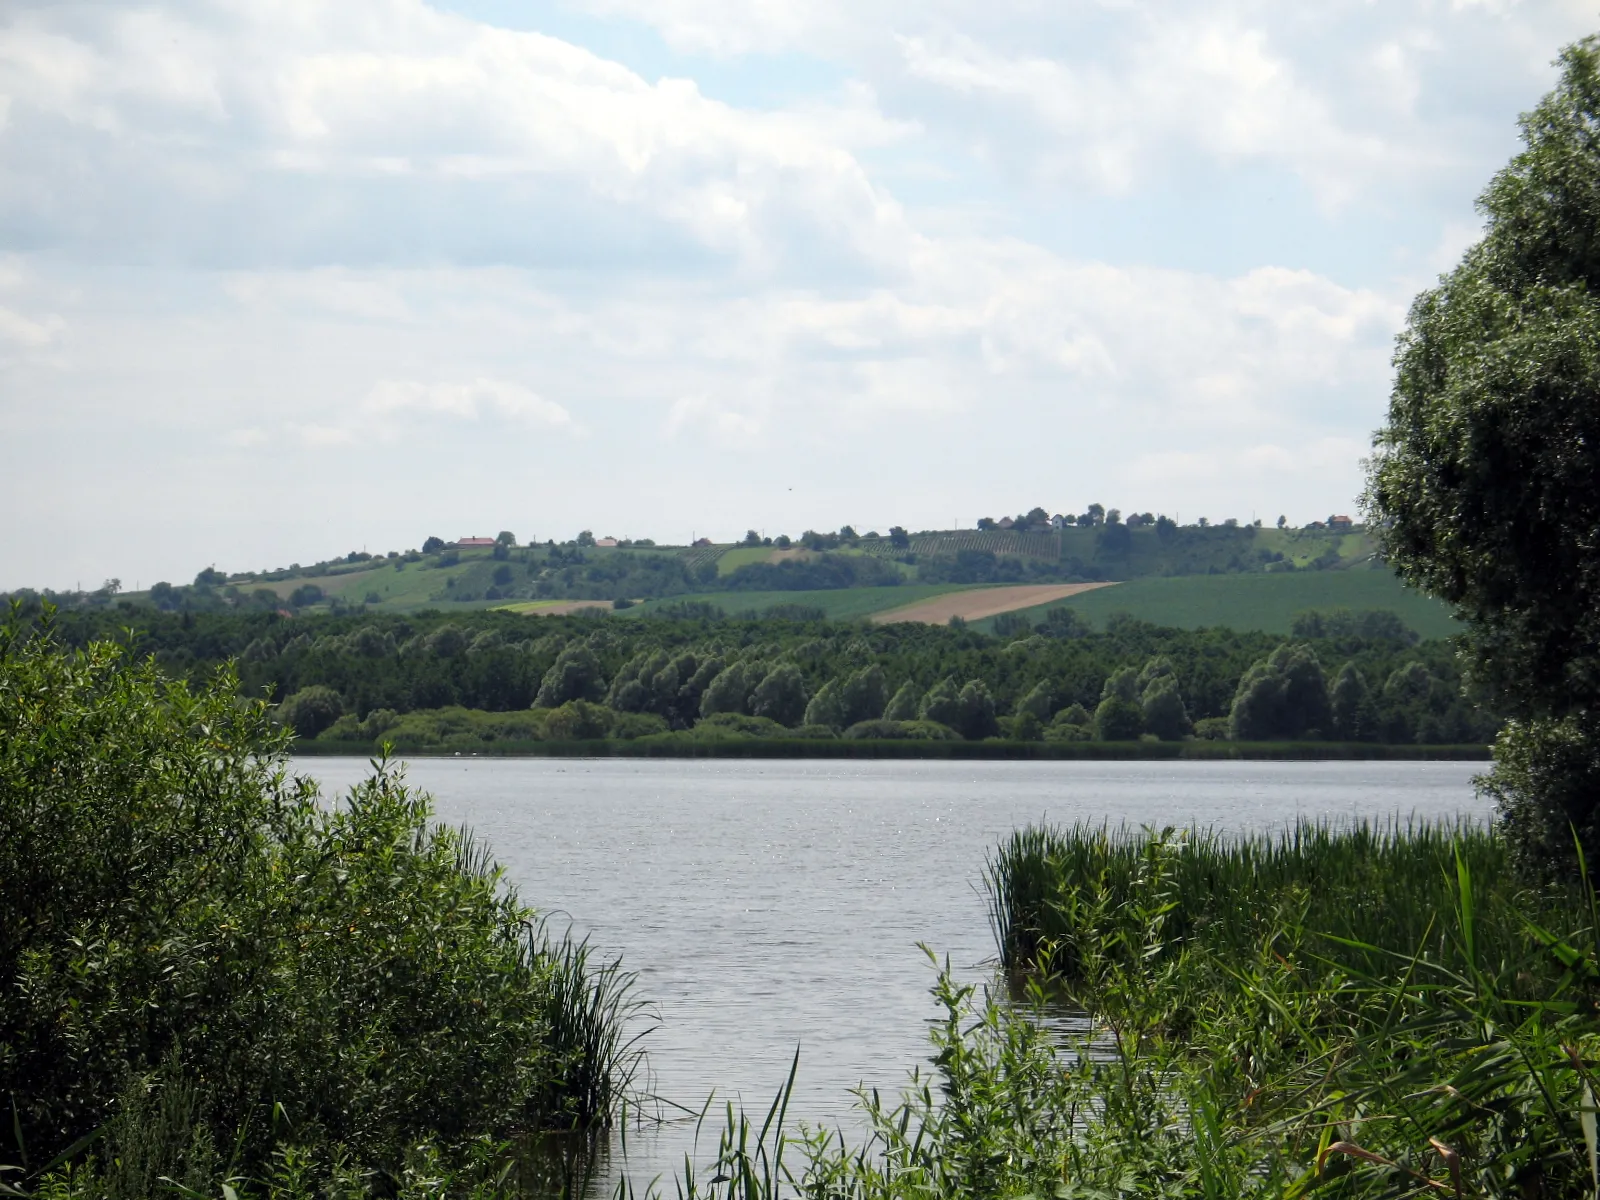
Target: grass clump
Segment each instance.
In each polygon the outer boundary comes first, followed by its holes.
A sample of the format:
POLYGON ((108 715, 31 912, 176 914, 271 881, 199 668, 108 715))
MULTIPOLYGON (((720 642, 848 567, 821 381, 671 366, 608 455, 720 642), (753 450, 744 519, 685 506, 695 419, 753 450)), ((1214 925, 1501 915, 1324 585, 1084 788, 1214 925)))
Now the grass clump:
POLYGON ((551 938, 471 835, 430 823, 429 801, 384 761, 336 807, 285 768, 288 740, 261 703, 243 700, 228 668, 193 689, 107 642, 64 653, 46 628, 31 637, 0 629, 0 1033, 0 1099, 13 1111, 10 1186, 109 1197, 267 1188, 284 1195, 345 1186, 392 1191, 413 1175, 489 1171, 509 1144, 546 1130, 603 1127, 612 1119, 636 1056, 624 1032, 630 981, 615 964, 596 965, 586 947, 551 938))
POLYGON ((1437 1197, 1572 1200, 1596 1195, 1594 1104, 1600 982, 1594 894, 1521 891, 1506 868, 1505 849, 1486 829, 1419 826, 1303 827, 1274 836, 1230 838, 1090 828, 1019 831, 989 864, 999 941, 1017 986, 993 991, 958 982, 945 965, 932 989, 940 1015, 931 1028, 931 1071, 916 1073, 899 1097, 859 1094, 867 1135, 853 1143, 831 1130, 749 1136, 758 1123, 730 1113, 713 1171, 686 1171, 675 1183, 679 1197, 760 1200, 791 1193, 813 1200, 1194 1197, 1206 1200, 1437 1197))

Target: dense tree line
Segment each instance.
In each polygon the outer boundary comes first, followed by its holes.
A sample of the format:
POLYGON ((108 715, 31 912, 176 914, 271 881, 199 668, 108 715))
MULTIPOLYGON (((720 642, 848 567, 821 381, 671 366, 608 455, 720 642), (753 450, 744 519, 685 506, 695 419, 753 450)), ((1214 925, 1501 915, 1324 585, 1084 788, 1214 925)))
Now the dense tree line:
MULTIPOLYGON (((1452 647, 1442 642, 1419 643, 1391 614, 1306 614, 1292 637, 1218 629, 1195 631, 1165 629, 1121 616, 1096 633, 1063 608, 1038 625, 1013 617, 997 637, 961 628, 694 615, 634 620, 589 616, 536 619, 496 612, 284 618, 277 615, 144 614, 138 622, 138 644, 168 670, 198 678, 232 658, 248 693, 271 693, 303 735, 316 736, 340 721, 351 736, 378 736, 378 724, 416 712, 455 709, 514 714, 562 712, 594 736, 635 736, 708 726, 769 733, 803 729, 816 735, 1010 737, 1053 740, 1204 737, 1260 740, 1316 738, 1401 743, 1479 743, 1492 737, 1499 722, 1464 696, 1452 647)), ((112 614, 64 613, 56 619, 60 637, 79 642, 117 632, 112 614)))

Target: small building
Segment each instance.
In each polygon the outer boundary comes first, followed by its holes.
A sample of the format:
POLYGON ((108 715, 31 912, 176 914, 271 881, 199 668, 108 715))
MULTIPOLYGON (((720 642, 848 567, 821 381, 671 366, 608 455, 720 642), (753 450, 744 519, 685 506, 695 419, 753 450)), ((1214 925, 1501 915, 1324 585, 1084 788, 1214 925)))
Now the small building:
POLYGON ((1347 515, 1336 515, 1330 517, 1328 523, 1329 528, 1339 531, 1347 531, 1351 529, 1353 525, 1353 521, 1351 517, 1347 515))
POLYGON ((1014 527, 1015 521, 1010 517, 1002 517, 997 523, 997 527, 1002 530, 1009 530, 1014 527))
POLYGON ((492 548, 497 544, 494 538, 472 536, 460 538, 452 544, 453 548, 462 549, 485 548, 492 548))
POLYGON ((595 545, 598 548, 615 548, 618 544, 618 539, 611 536, 607 536, 596 540, 595 545))
POLYGON ((1327 528, 1324 522, 1320 521, 1313 521, 1304 527, 1307 530, 1323 530, 1327 528))
POLYGON ((1058 530, 1062 530, 1068 526, 1068 520, 1063 514, 1055 514, 1050 519, 1050 524, 1053 529, 1058 530))
POLYGON ((704 537, 693 540, 692 547, 696 548, 705 547, 709 547, 713 545, 712 541, 709 538, 704 537))

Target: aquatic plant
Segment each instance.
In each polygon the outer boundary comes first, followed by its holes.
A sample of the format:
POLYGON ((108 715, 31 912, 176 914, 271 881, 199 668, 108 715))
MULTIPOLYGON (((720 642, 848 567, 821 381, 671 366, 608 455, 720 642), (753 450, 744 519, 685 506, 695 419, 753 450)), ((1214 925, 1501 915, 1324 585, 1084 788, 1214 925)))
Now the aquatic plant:
POLYGON ((931 1025, 930 1071, 915 1073, 899 1097, 857 1096, 869 1132, 854 1144, 834 1130, 786 1131, 730 1110, 712 1171, 685 1169, 669 1186, 681 1200, 766 1200, 791 1193, 813 1200, 981 1200, 1028 1197, 1372 1198, 1404 1196, 1586 1198, 1595 1195, 1594 1070, 1600 1039, 1595 1003, 1600 987, 1595 896, 1521 891, 1510 886, 1504 850, 1486 829, 1416 825, 1338 829, 1316 825, 1262 837, 1179 836, 1175 831, 1023 830, 991 862, 999 937, 1018 980, 1009 990, 958 982, 945 964, 932 987, 941 1018, 931 1025), (1381 940, 1318 931, 1322 918, 1381 940), (1027 922, 1009 915, 1008 904, 1030 905, 1027 922), (1376 884, 1384 871, 1409 871, 1412 877, 1376 884), (750 1162, 782 1165, 782 1172, 740 1169, 750 1162))

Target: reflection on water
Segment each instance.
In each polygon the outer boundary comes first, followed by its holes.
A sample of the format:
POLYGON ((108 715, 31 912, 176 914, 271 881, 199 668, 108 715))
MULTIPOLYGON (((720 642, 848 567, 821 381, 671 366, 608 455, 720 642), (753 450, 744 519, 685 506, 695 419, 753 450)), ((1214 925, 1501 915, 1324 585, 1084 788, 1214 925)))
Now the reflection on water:
MULTIPOLYGON (((916 762, 420 759, 408 764, 411 781, 433 793, 441 820, 468 823, 488 841, 527 901, 566 916, 603 956, 618 952, 639 975, 638 993, 654 1002, 662 1024, 646 1038, 655 1087, 665 1102, 699 1112, 710 1093, 764 1113, 801 1050, 790 1116, 854 1133, 849 1090, 859 1084, 893 1093, 925 1055, 934 970, 917 944, 926 944, 969 980, 989 982, 995 953, 980 885, 985 858, 1011 829, 1037 821, 1257 829, 1308 819, 1485 816, 1488 805, 1473 792, 1474 763, 1064 762, 916 762)), ((695 1143, 693 1120, 635 1126, 594 1165, 603 1187, 624 1170, 639 1185, 677 1171, 695 1143)), ((318 759, 296 764, 336 790, 368 772, 366 760, 318 759)))

